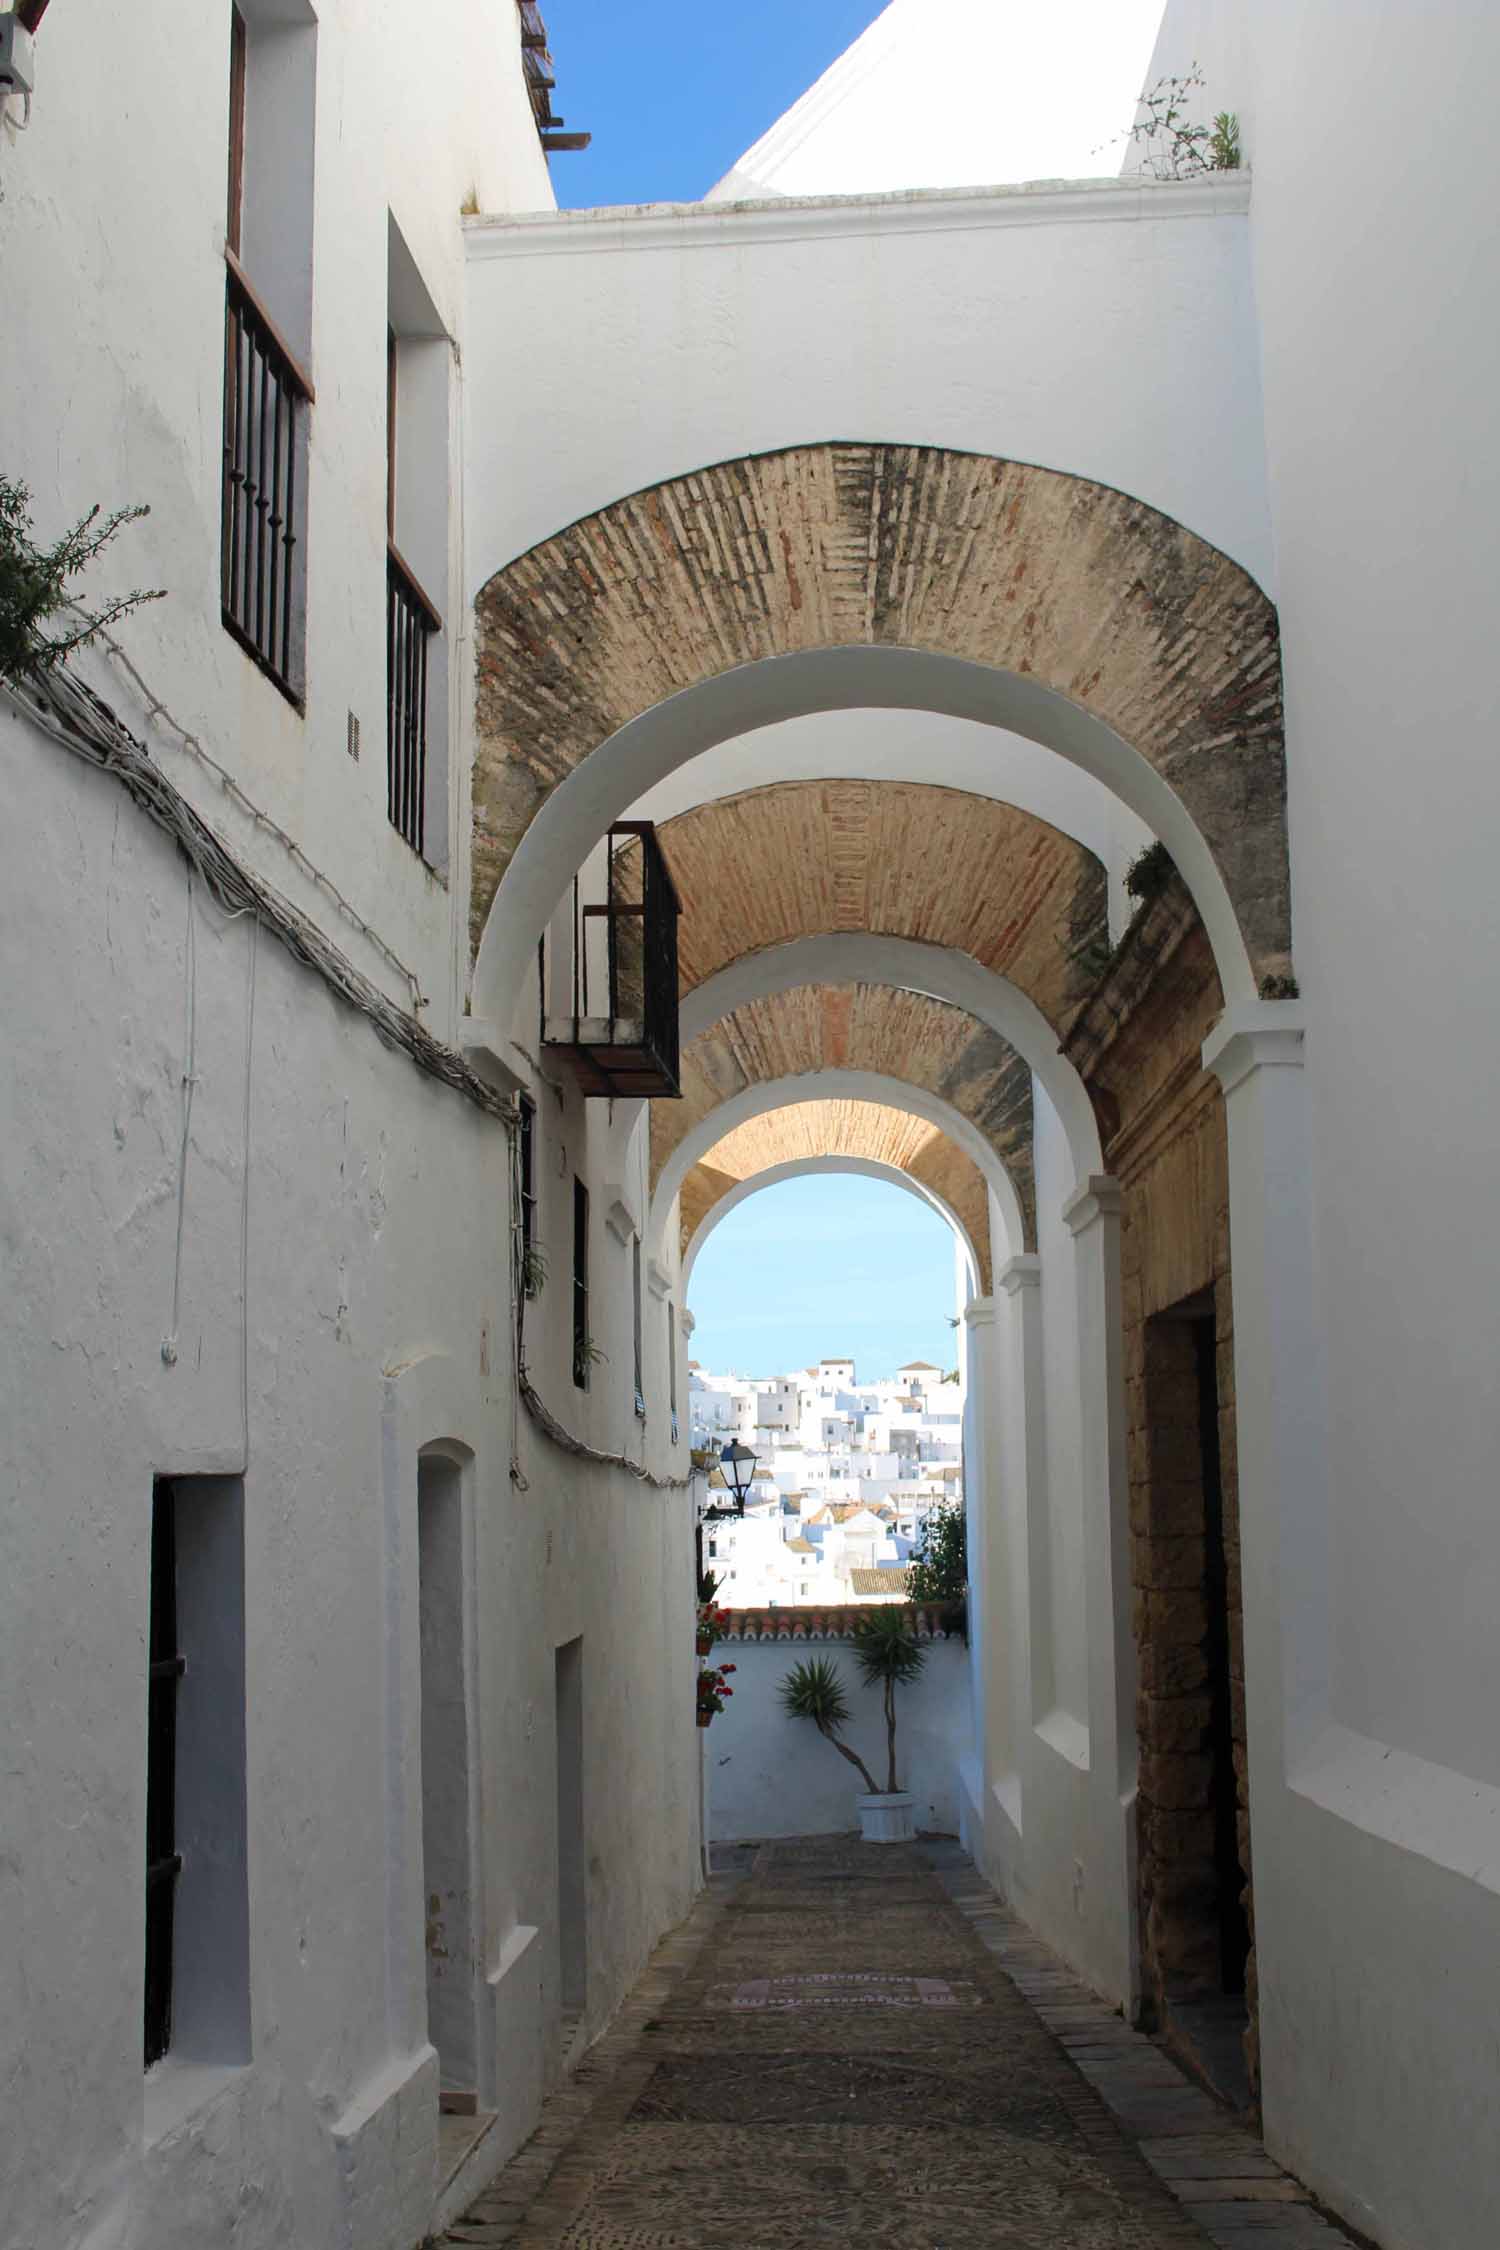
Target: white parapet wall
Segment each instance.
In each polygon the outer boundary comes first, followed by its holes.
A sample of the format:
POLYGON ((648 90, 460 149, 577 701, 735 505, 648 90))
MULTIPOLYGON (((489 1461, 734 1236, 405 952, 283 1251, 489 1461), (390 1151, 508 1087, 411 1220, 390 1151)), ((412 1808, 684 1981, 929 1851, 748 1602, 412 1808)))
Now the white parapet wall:
MULTIPOLYGON (((848 1633, 848 1612, 829 1614, 826 1627, 809 1627, 808 1611, 734 1612, 729 1638, 718 1645, 707 1663, 738 1667, 728 1681, 734 1695, 705 1732, 707 1835, 714 1842, 842 1832, 857 1827, 855 1801, 862 1787, 858 1774, 807 1721, 789 1718, 781 1707, 780 1685, 794 1664, 819 1655, 833 1662, 843 1679, 851 1714, 846 1737, 880 1783, 885 1779, 885 1729, 880 1689, 863 1687, 848 1633)), ((914 1819, 919 1829, 956 1835, 960 1825, 960 1763, 970 1750, 972 1731, 968 1652, 956 1632, 924 1641, 928 1659, 918 1680, 897 1692, 897 1761, 899 1781, 915 1796, 914 1819)))

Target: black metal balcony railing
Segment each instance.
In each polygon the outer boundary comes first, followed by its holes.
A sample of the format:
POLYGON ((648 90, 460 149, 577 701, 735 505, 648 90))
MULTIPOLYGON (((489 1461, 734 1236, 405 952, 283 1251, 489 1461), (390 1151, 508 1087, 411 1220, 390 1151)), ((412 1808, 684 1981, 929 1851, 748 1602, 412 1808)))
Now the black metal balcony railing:
POLYGON ((627 821, 614 824, 608 832, 605 901, 585 903, 578 879, 573 886, 572 1016, 548 1016, 544 1031, 549 1045, 568 1049, 584 1094, 605 1097, 676 1097, 679 1093, 678 897, 652 823, 627 821))
POLYGON ((388 545, 387 634, 387 751, 388 815, 393 825, 419 855, 424 852, 427 749, 428 643, 443 621, 394 545, 388 545))
POLYGON ((296 649, 299 594, 297 562, 301 418, 313 399, 312 385, 283 341, 232 253, 226 253, 227 275, 221 547, 221 599, 224 624, 287 696, 300 704, 296 649))

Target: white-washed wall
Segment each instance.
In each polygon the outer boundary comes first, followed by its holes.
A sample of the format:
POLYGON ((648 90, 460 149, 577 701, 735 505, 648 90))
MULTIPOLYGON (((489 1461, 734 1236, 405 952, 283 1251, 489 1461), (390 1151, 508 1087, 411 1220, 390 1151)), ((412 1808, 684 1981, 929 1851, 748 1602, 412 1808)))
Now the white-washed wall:
MULTIPOLYGON (((510 1483, 507 1139, 484 1113, 422 1076, 265 934, 223 920, 195 887, 195 1091, 184 1189, 179 1164, 189 973, 187 865, 115 785, 6 715, 0 741, 12 818, 3 824, 0 946, 32 966, 11 993, 0 1109, 0 1217, 9 1283, 0 1306, 6 1548, 0 1687, 11 1746, 3 1805, 7 1903, 0 2027, 10 2104, 2 2157, 7 2238, 45 2250, 144 2241, 191 2250, 228 2234, 255 2250, 290 2241, 405 2250, 430 2224, 437 2081, 425 2029, 416 1528, 417 1450, 444 1442, 465 1457, 480 1925, 480 2101, 498 2110, 496 2161, 526 2132, 557 2053, 552 1651, 583 1635, 590 2022, 601 2023, 697 1881, 698 1787, 692 1708, 692 1545, 688 1500, 577 1465, 521 1426, 522 1491, 510 1483), (244 1471, 251 2060, 207 2074, 168 2058, 142 2085, 141 2050, 148 1536, 153 1475, 244 1471), (180 1193, 184 1216, 177 1363, 164 1365, 180 1193), (243 1300, 239 1227, 248 1161, 248 1263, 243 1300)), ((567 1251, 529 1318, 535 1378, 560 1414, 617 1446, 628 1430, 615 1394, 630 1372, 629 1303, 601 1214, 594 1229, 596 1333, 610 1356, 586 1401, 569 1385, 567 1251)), ((558 1226, 564 1162, 606 1175, 608 1122, 542 1092, 542 1228, 558 1226)), ((666 1456, 664 1352, 648 1357, 648 1441, 666 1456)))
MULTIPOLYGON (((0 940, 12 985, 0 1073, 0 1416, 7 1564, 0 1576, 0 1700, 7 1722, 0 2066, 10 2101, 0 2148, 0 2232, 39 2250, 196 2250, 211 2241, 406 2250, 432 2223, 436 2077, 425 2021, 416 1518, 419 1449, 444 1444, 463 1463, 478 1956, 478 2097, 500 2120, 484 2146, 497 2164, 529 2129, 558 2052, 553 1650, 581 1635, 589 2023, 601 2023, 699 1879, 689 1501, 557 1453, 523 1421, 511 1483, 508 1145, 499 1123, 421 1074, 248 921, 228 926, 196 885, 190 971, 188 866, 119 787, 1 712, 0 940), (179 2052, 142 2081, 147 1561, 153 1475, 244 1474, 250 2050, 190 2071, 179 2052), (164 1362, 181 1202, 181 1317, 174 1364, 164 1362), (179 1157, 190 1006, 196 1055, 185 1176, 179 1157)), ((81 665, 220 836, 402 1006, 409 990, 385 957, 150 712, 158 696, 337 885, 420 980, 428 1030, 453 1037, 467 958, 468 650, 462 582, 461 203, 546 204, 551 193, 520 75, 516 10, 464 0, 419 47, 396 0, 322 0, 317 10, 305 715, 299 715, 229 638, 218 617, 229 7, 49 12, 29 129, 0 124, 5 284, 2 471, 29 483, 42 536, 99 503, 148 502, 89 588, 168 590, 119 629, 147 692, 102 657, 81 665), (451 888, 417 859, 387 822, 385 790, 385 336, 392 218, 454 343, 446 484, 451 888), (362 720, 361 760, 347 755, 348 713, 362 720)), ((554 1270, 526 1325, 532 1371, 549 1402, 582 1436, 669 1469, 664 1305, 646 1308, 646 1424, 632 1413, 629 1253, 604 1224, 614 1202, 641 1210, 644 1184, 629 1122, 536 1081, 540 1225, 554 1270), (594 1335, 608 1356, 585 1397, 570 1386, 567 1199, 574 1168, 593 1190, 594 1335)))
MULTIPOLYGON (((230 0, 179 7, 155 0, 123 11, 54 7, 36 37, 37 87, 28 130, 0 123, 5 248, 0 389, 20 407, 5 416, 0 468, 32 486, 39 531, 53 535, 92 505, 150 505, 93 575, 98 587, 162 586, 169 597, 126 623, 121 636, 156 696, 238 776, 255 802, 289 831, 419 977, 431 1030, 451 1034, 466 896, 470 667, 462 584, 463 464, 457 381, 465 341, 460 207, 472 191, 488 208, 539 208, 553 199, 520 73, 518 16, 511 0, 457 0, 414 53, 410 12, 399 0, 318 0, 309 369, 318 397, 309 412, 306 713, 299 716, 221 626, 219 566, 230 0), (446 585, 428 585, 449 623, 451 888, 426 869, 387 821, 385 771, 387 245, 393 217, 454 345, 446 585), (362 721, 360 762, 346 752, 350 712, 362 721)), ((330 920, 329 901, 158 725, 146 731, 172 776, 254 865, 316 921, 330 920)), ((390 967, 347 923, 341 935, 362 971, 390 985, 390 967)), ((258 21, 314 14, 298 0, 262 0, 245 11, 258 21)))
MULTIPOLYGON (((837 1833, 858 1827, 855 1799, 864 1787, 859 1775, 807 1721, 790 1719, 780 1705, 779 1688, 794 1663, 821 1655, 833 1663, 844 1683, 852 1717, 844 1734, 882 1786, 886 1778, 886 1735, 880 1689, 863 1686, 848 1640, 722 1641, 709 1662, 735 1664, 732 1699, 702 1735, 707 1778, 708 1834, 711 1842, 837 1833)), ((914 1818, 920 1828, 957 1835, 960 1815, 959 1764, 973 1741, 967 1649, 957 1636, 927 1644, 927 1660, 919 1679, 897 1693, 897 1779, 915 1795, 914 1818)))
POLYGON ((1204 111, 1235 109, 1254 182, 1251 221, 1284 658, 1295 961, 1306 1008, 1320 1337, 1327 1356, 1327 1486, 1289 1496, 1286 1529, 1245 1516, 1241 1536, 1282 1579, 1280 1616, 1245 1604, 1265 2120, 1273 2148, 1369 2235, 1403 2250, 1478 2250, 1500 2238, 1500 2165, 1474 2159, 1474 2122, 1500 2107, 1494 2023, 1500 2000, 1500 1675, 1500 1528, 1493 1503, 1500 1403, 1494 1379, 1494 1278, 1500 1251, 1493 1126, 1500 1082, 1494 841, 1500 826, 1492 645, 1500 556, 1492 377, 1500 336, 1486 91, 1500 66, 1500 16, 1467 0, 1353 7, 1340 0, 1171 0, 1151 76, 1202 66, 1204 111), (1314 1567, 1289 1564, 1294 1539, 1314 1567))
POLYGON ((469 554, 476 587, 518 552, 627 493, 722 460, 794 445, 843 440, 944 445, 1029 461, 1117 486, 1176 518, 1271 584, 1257 356, 1244 200, 1230 184, 1211 216, 1187 215, 1185 199, 1147 191, 1120 208, 1105 187, 1049 202, 1025 190, 751 207, 662 207, 633 213, 555 213, 511 225, 469 221, 469 554), (587 306, 588 349, 578 348, 579 311, 587 306))

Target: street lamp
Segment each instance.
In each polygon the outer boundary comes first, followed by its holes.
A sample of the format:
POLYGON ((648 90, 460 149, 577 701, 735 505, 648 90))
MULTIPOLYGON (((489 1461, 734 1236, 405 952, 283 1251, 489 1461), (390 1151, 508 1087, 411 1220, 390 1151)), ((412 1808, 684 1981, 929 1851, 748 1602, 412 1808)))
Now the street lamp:
POLYGON ((732 1504, 715 1503, 704 1510, 700 1520, 707 1521, 743 1517, 746 1499, 749 1495, 757 1457, 753 1450, 734 1439, 724 1444, 720 1453, 717 1474, 720 1488, 732 1494, 732 1504))

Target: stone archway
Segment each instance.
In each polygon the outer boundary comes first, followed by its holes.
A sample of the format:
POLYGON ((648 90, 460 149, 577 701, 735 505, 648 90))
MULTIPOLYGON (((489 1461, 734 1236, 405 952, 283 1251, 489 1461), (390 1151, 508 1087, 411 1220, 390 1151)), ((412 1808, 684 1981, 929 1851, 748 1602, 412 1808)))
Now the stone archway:
POLYGON ((944 1217, 965 1253, 975 1293, 986 1295, 992 1286, 993 1265, 986 1184, 973 1159, 938 1128, 908 1112, 867 1100, 841 1098, 794 1101, 733 1127, 700 1158, 681 1183, 679 1209, 685 1282, 705 1239, 739 1202, 780 1180, 814 1172, 859 1174, 882 1179, 911 1193, 944 1217))
POLYGON ((765 1163, 806 1155, 853 1154, 897 1165, 949 1203, 972 1239, 982 1270, 982 1288, 988 1293, 994 1270, 1019 1254, 1026 1222, 1014 1182, 988 1137, 947 1099, 874 1070, 827 1068, 745 1086, 697 1118, 654 1173, 646 1232, 646 1246, 653 1256, 662 1256, 672 1213, 691 1176, 716 1151, 722 1161, 679 1210, 679 1244, 685 1248, 702 1217, 722 1193, 765 1163), (742 1161, 725 1162, 734 1133, 775 1113, 781 1114, 772 1139, 747 1134, 742 1161))
POLYGON ((826 1154, 785 1157, 736 1178, 722 1170, 713 1149, 684 1184, 683 1205, 691 1192, 697 1205, 695 1183, 700 1175, 719 1189, 716 1198, 691 1225, 684 1219, 682 1259, 683 1285, 687 1289, 697 1257, 717 1227, 745 1201, 790 1179, 824 1175, 870 1178, 890 1185, 933 1211, 948 1225, 965 1260, 971 1292, 978 1294, 982 1269, 978 1251, 965 1223, 944 1196, 909 1172, 880 1158, 848 1154, 826 1154))
POLYGON ((776 993, 733 1010, 689 1043, 682 1056, 682 1099, 652 1104, 650 1174, 654 1190, 670 1157, 725 1101, 754 1085, 830 1070, 873 1071, 936 1095, 981 1132, 1010 1176, 1025 1230, 1018 1250, 1034 1251, 1036 1239, 1032 1149, 1032 1082, 1028 1065, 1003 1039, 959 1009, 921 993, 880 986, 816 984, 776 993))
MULTIPOLYGON (((1154 820, 1202 904, 1223 963, 1237 950, 1248 966, 1237 990, 1289 972, 1290 936, 1279 652, 1274 606, 1239 566, 1177 523, 1130 496, 1053 469, 918 446, 824 444, 720 464, 633 495, 566 529, 497 572, 477 595, 478 737, 474 769, 471 928, 476 947, 506 868, 540 811, 601 745, 670 700, 767 661, 862 650, 927 655, 987 675, 979 715, 1029 734, 1121 781, 1141 766, 1154 820)), ((734 696, 712 723, 718 740, 779 713, 734 696)), ((793 687, 783 671, 784 695, 810 709, 862 698, 831 685, 793 687)), ((887 689, 892 699, 957 709, 958 684, 887 689)))

